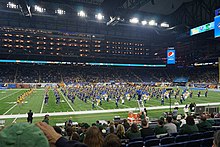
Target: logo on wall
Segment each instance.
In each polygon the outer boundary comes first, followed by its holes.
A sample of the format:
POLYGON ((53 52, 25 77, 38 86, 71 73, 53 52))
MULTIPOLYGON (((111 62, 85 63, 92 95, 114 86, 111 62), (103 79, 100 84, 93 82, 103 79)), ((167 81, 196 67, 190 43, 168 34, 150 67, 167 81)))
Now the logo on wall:
POLYGON ((168 51, 168 57, 170 57, 174 56, 174 52, 170 51, 169 53, 168 51))

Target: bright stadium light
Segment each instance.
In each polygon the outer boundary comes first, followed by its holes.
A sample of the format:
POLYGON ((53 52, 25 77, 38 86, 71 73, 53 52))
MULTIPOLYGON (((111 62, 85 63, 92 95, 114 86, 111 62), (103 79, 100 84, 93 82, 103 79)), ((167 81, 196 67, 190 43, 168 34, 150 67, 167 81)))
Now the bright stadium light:
POLYGON ((99 20, 105 19, 104 18, 104 16, 100 13, 99 13, 95 15, 95 18, 99 20))
POLYGON ((81 11, 78 12, 78 16, 83 17, 87 17, 87 16, 85 12, 81 10, 81 11))
POLYGON ((34 8, 35 11, 38 12, 42 13, 46 11, 46 9, 41 7, 37 5, 35 5, 34 8))
POLYGON ((11 2, 8 2, 7 4, 7 8, 16 9, 20 8, 19 7, 19 6, 11 2))
POLYGON ((55 13, 61 15, 63 15, 67 13, 63 10, 59 8, 60 9, 55 10, 55 13))
POLYGON ((147 23, 146 19, 145 21, 144 19, 141 23, 143 24, 141 25, 146 25, 147 23))
POLYGON ((163 27, 168 28, 169 26, 169 24, 165 22, 163 22, 162 24, 161 22, 161 27, 163 27))
POLYGON ((150 22, 149 20, 149 25, 152 26, 157 26, 157 22, 156 24, 155 20, 151 20, 150 22))
POLYGON ((135 17, 129 20, 131 22, 129 23, 134 23, 135 24, 139 22, 139 19, 135 17))

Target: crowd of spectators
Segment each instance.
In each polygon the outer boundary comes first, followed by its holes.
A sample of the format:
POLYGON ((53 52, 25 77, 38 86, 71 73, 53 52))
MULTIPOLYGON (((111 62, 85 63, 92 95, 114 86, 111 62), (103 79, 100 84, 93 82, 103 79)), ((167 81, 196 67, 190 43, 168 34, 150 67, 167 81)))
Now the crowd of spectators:
POLYGON ((90 66, 56 65, 31 65, 17 64, 19 65, 11 64, 9 65, 3 64, 0 67, 0 82, 5 83, 58 83, 62 82, 70 84, 72 83, 83 82, 103 83, 112 81, 117 83, 128 82, 173 82, 175 78, 184 77, 190 81, 188 82, 195 83, 210 83, 214 84, 218 83, 218 72, 217 68, 175 68, 171 69, 167 68, 156 68, 120 67, 112 67, 90 66))
MULTIPOLYGON (((88 123, 84 123, 74 124, 71 119, 65 122, 65 126, 63 127, 54 126, 52 127, 48 125, 48 123, 43 122, 39 122, 35 125, 30 124, 26 123, 18 123, 0 130, 0 144, 4 146, 11 145, 17 145, 37 147, 38 146, 46 147, 50 145, 60 147, 101 147, 120 147, 133 140, 142 138, 143 139, 149 138, 155 135, 158 138, 162 138, 167 136, 187 134, 194 134, 200 132, 213 131, 214 119, 210 119, 208 115, 204 113, 199 117, 199 121, 197 123, 193 115, 188 115, 185 119, 185 124, 180 124, 184 122, 174 117, 176 116, 169 115, 165 118, 160 118, 155 126, 151 125, 145 116, 142 120, 140 124, 135 122, 130 122, 126 119, 119 121, 103 123, 97 121, 90 126, 88 123)), ((213 146, 219 147, 220 143, 220 131, 215 131, 213 146)))

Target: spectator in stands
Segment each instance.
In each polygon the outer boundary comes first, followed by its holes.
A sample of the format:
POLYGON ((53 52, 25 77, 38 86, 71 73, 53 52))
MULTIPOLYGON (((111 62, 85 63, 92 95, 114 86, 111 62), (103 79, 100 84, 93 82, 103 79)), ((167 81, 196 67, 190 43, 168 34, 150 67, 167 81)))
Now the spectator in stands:
POLYGON ((128 139, 133 139, 141 137, 141 135, 140 131, 139 131, 136 123, 133 123, 126 133, 127 134, 125 134, 128 139))
POLYGON ((124 119, 123 121, 123 125, 125 129, 126 132, 130 127, 130 125, 127 120, 128 119, 124 119))
POLYGON ((47 123, 49 126, 49 115, 47 114, 43 117, 45 118, 41 121, 47 123))
POLYGON ((86 132, 86 134, 83 142, 89 146, 90 147, 102 147, 103 145, 103 141, 104 143, 103 137, 100 131, 96 126, 93 126, 89 128, 86 132))
POLYGON ((148 136, 154 135, 154 133, 153 129, 149 127, 149 125, 148 121, 146 121, 145 119, 141 121, 141 123, 142 129, 140 130, 141 134, 141 137, 146 138, 144 137, 148 136))
POLYGON ((208 131, 212 129, 212 125, 207 121, 206 116, 205 114, 202 114, 200 120, 200 121, 197 125, 198 128, 200 132, 204 132, 208 131))
POLYGON ((169 115, 166 119, 166 124, 164 126, 165 128, 169 134, 174 133, 178 132, 177 131, 177 128, 175 124, 173 123, 172 122, 172 117, 170 116, 169 115))
POLYGON ((199 131, 197 125, 196 127, 195 122, 193 116, 187 116, 186 120, 186 124, 183 125, 181 129, 180 127, 180 132, 178 133, 183 134, 190 134, 195 133, 199 131))
MULTIPOLYGON (((88 147, 84 144, 82 144, 80 143, 75 141, 71 141, 71 142, 66 139, 56 132, 53 128, 54 127, 49 126, 47 123, 43 122, 38 122, 36 125, 43 131, 48 140, 50 144, 50 146, 63 147, 88 147)), ((25 142, 27 142, 27 138, 23 140, 25 140, 25 142)), ((37 142, 33 142, 31 139, 31 142, 35 143, 37 142)), ((27 131, 31 132, 30 130, 27 131)), ((30 146, 32 145, 27 145, 30 146)))
POLYGON ((46 137, 42 131, 39 128, 32 124, 26 123, 17 123, 3 129, 0 133, 0 146, 3 147, 8 147, 6 146, 15 147, 49 147, 49 143, 46 137))
POLYGON ((86 132, 90 126, 86 123, 83 123, 81 129, 81 131, 79 135, 80 135, 80 142, 84 142, 83 141, 85 137, 86 132))
POLYGON ((121 142, 119 138, 114 134, 110 134, 106 136, 104 140, 103 147, 121 147, 121 142))
POLYGON ((62 135, 62 129, 58 126, 53 126, 54 130, 59 134, 62 135))
POLYGON ((177 127, 177 131, 179 131, 180 127, 180 123, 181 122, 177 121, 177 116, 173 116, 173 122, 176 126, 177 127))
POLYGON ((66 135, 68 136, 64 137, 69 140, 70 140, 71 137, 73 132, 73 128, 69 126, 69 127, 66 128, 66 135))
POLYGON ((73 132, 70 138, 70 140, 79 141, 80 137, 78 133, 77 132, 73 132))
POLYGON ((157 125, 154 130, 155 135, 163 134, 167 133, 167 131, 165 127, 164 126, 164 121, 160 120, 158 120, 157 123, 157 125))
POLYGON ((125 133, 125 129, 123 125, 121 124, 120 123, 117 127, 116 132, 117 137, 119 137, 121 139, 125 139, 126 138, 125 133))
POLYGON ((214 135, 213 146, 211 147, 220 147, 220 131, 217 131, 214 135))

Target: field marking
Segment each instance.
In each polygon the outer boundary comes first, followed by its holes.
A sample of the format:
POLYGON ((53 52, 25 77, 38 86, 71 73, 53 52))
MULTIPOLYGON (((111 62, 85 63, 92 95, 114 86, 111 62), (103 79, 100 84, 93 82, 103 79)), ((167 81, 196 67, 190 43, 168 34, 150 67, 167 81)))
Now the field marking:
POLYGON ((6 96, 0 99, 1 100, 2 100, 8 97, 17 93, 21 91, 20 89, 19 91, 17 91, 6 96))
POLYGON ((42 113, 44 105, 44 97, 43 99, 40 111, 40 113, 42 113))
POLYGON ((16 123, 17 117, 12 121, 12 124, 16 123))
POLYGON ((59 94, 60 92, 62 96, 65 100, 69 106, 72 110, 73 111, 75 111, 66 98, 60 90, 59 89, 59 94))
MULTIPOLYGON (((84 111, 68 112, 63 112, 47 113, 35 113, 34 116, 37 117, 41 117, 47 115, 45 114, 49 114, 51 116, 59 116, 74 115, 91 114, 108 113, 121 112, 138 111, 139 111, 139 108, 125 108, 123 109, 114 109, 100 110, 84 111)), ((18 117, 16 118, 26 118, 27 114, 14 114, 12 115, 0 115, 0 119, 5 119, 18 117)), ((159 110, 168 109, 171 107, 169 106, 156 106, 154 107, 146 107, 147 110, 159 110)), ((197 106, 219 106, 220 104, 220 102, 216 103, 209 103, 197 104, 197 106)), ((186 106, 184 105, 179 105, 179 108, 183 108, 186 106)), ((172 110, 175 106, 171 106, 172 110)))
POLYGON ((2 115, 4 115, 8 113, 10 111, 15 107, 18 105, 16 104, 13 106, 2 115))

